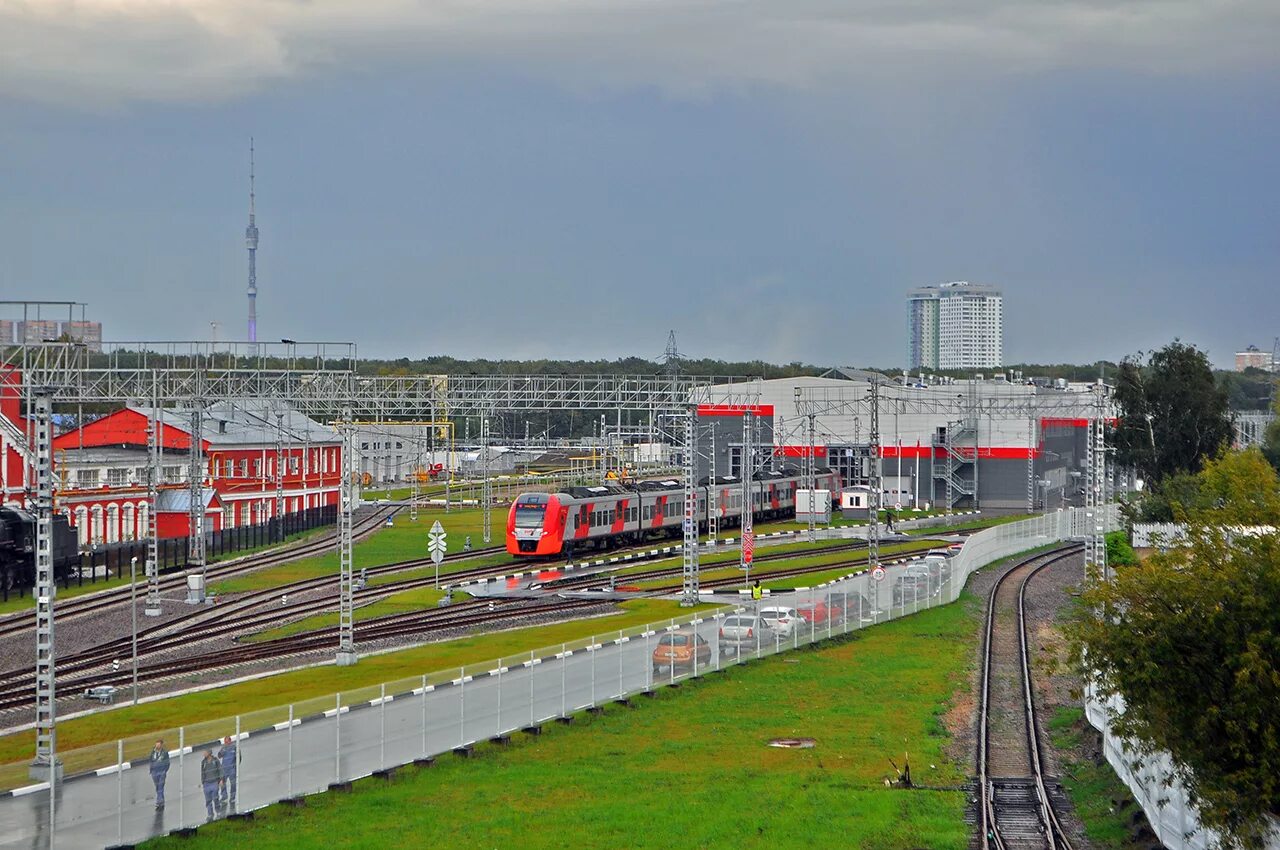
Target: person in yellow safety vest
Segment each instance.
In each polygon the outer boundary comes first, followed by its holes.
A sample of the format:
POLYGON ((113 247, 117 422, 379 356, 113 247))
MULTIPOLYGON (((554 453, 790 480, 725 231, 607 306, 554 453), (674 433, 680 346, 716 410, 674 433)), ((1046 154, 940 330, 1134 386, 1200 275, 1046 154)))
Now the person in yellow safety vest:
POLYGON ((751 588, 751 596, 754 601, 760 601, 762 598, 763 592, 758 579, 753 584, 751 588))

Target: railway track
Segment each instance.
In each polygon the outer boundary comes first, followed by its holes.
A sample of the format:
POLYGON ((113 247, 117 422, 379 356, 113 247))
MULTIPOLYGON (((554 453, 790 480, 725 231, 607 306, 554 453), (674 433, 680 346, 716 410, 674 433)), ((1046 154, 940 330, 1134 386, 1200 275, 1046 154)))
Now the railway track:
POLYGON ((978 744, 978 847, 982 850, 1023 850, 1028 849, 1073 850, 1073 846, 1059 820, 1058 810, 1065 807, 1065 797, 1058 782, 1044 773, 1031 674, 1025 617, 1025 592, 1028 581, 1041 571, 1078 554, 1083 548, 1073 546, 1028 558, 1001 576, 991 588, 984 633, 978 744))
MULTIPOLYGON (((327 553, 332 550, 334 534, 330 532, 303 542, 208 566, 205 573, 208 580, 221 579, 299 559, 327 553)), ((74 597, 57 604, 57 616, 60 621, 96 613, 120 604, 127 604, 130 594, 129 586, 122 586, 80 597, 74 597)), ((0 638, 34 629, 33 612, 24 611, 0 619, 0 638)), ((399 507, 379 508, 356 524, 352 534, 357 537, 367 536, 383 524, 388 516, 393 515, 399 507)), ((179 571, 160 576, 161 591, 172 591, 185 587, 185 573, 179 571)))
MULTIPOLYGON (((363 642, 436 632, 520 617, 571 612, 580 609, 600 606, 600 600, 553 600, 531 603, 527 600, 492 600, 493 608, 489 607, 490 600, 476 600, 441 609, 390 616, 355 624, 356 637, 363 642)), ((180 675, 217 670, 255 661, 294 656, 319 651, 332 651, 336 643, 337 627, 326 628, 253 644, 244 644, 212 652, 140 665, 138 669, 138 683, 148 683, 180 675)), ((102 685, 127 686, 132 682, 132 670, 123 667, 119 670, 65 678, 59 682, 64 692, 74 696, 84 689, 102 685)), ((34 688, 2 688, 0 692, 0 712, 29 706, 33 698, 34 688)))

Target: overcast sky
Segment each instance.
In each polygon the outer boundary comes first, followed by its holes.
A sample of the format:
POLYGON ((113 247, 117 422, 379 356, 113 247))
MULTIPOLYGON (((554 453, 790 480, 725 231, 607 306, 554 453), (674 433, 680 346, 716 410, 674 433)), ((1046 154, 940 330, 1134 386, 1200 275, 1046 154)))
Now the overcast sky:
POLYGON ((1004 288, 1007 361, 1089 361, 1156 347, 1178 337, 1205 347, 1220 365, 1248 342, 1269 349, 1280 328, 1280 5, 1273 0, 785 0, 447 0, 0 0, 0 287, 4 297, 87 300, 109 339, 207 338, 216 319, 222 338, 245 338, 248 137, 258 145, 259 339, 354 339, 367 356, 602 357, 661 354, 670 328, 689 356, 898 366, 906 359, 906 289, 960 278, 1004 288))

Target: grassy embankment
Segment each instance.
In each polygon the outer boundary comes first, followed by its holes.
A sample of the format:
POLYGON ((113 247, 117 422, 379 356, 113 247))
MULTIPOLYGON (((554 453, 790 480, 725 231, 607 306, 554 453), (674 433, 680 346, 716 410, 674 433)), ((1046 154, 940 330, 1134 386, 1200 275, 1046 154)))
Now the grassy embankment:
POLYGON ((957 687, 963 687, 976 640, 978 604, 966 595, 966 601, 865 630, 819 649, 778 656, 689 684, 628 709, 609 705, 600 717, 583 716, 573 727, 548 726, 541 738, 517 739, 503 750, 481 744, 472 760, 444 758, 433 768, 403 770, 389 783, 359 782, 352 793, 311 796, 305 809, 269 808, 248 823, 221 822, 202 828, 194 839, 163 838, 146 846, 154 848, 359 848, 385 846, 388 836, 403 836, 415 846, 556 848, 567 847, 707 847, 848 846, 893 850, 966 848, 970 832, 963 819, 967 795, 961 790, 902 790, 884 787, 891 757, 899 763, 907 751, 917 783, 950 787, 963 781, 962 770, 942 754, 946 738, 940 719, 957 687), (816 747, 804 750, 771 749, 767 740, 792 736, 815 737, 816 747))
POLYGON ((1085 735, 1095 735, 1084 716, 1083 709, 1078 707, 1059 707, 1048 723, 1049 734, 1063 767, 1062 782, 1093 846, 1102 850, 1123 850, 1132 846, 1129 816, 1137 808, 1137 803, 1106 760, 1098 763, 1079 757, 1081 743, 1085 735))
MULTIPOLYGON (((159 733, 176 742, 176 726, 190 724, 208 725, 208 720, 258 712, 250 722, 255 726, 277 722, 287 717, 287 705, 326 697, 324 707, 331 707, 332 694, 495 659, 661 620, 690 612, 673 602, 658 600, 637 600, 621 603, 622 613, 597 618, 476 635, 363 658, 352 667, 320 666, 139 705, 124 707, 58 722, 59 751, 69 773, 113 762, 116 738, 126 738, 126 757, 144 756, 159 733), (105 744, 101 752, 75 753, 75 749, 105 744)), ((0 738, 0 789, 26 784, 26 767, 35 744, 32 730, 0 738)), ((197 740, 210 735, 194 730, 190 734, 197 740)), ((192 684, 199 684, 199 676, 191 678, 192 684)))

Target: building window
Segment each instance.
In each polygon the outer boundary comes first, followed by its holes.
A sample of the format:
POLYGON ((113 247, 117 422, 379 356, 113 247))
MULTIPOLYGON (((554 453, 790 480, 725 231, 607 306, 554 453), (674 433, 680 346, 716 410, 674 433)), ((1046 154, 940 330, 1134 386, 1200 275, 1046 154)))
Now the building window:
POLYGON ((77 483, 80 488, 85 489, 98 488, 100 480, 100 470, 94 469, 81 469, 77 471, 77 483))
POLYGON ((121 468, 112 468, 107 470, 107 480, 108 486, 115 487, 122 487, 128 485, 128 470, 121 468))
POLYGON ((140 484, 147 481, 148 471, 149 467, 138 467, 134 469, 134 481, 140 484))
POLYGON ((132 541, 142 536, 137 533, 136 524, 136 510, 133 503, 127 503, 123 505, 121 536, 124 541, 132 541))
POLYGON ((165 466, 163 469, 163 482, 176 483, 181 480, 181 466, 165 466))
POLYGON ((103 509, 101 505, 95 505, 91 508, 90 515, 90 539, 95 544, 101 544, 103 541, 104 528, 103 519, 103 509))
POLYGON ((241 459, 239 462, 239 478, 248 478, 248 469, 249 471, 248 459, 241 459))
POLYGON ((253 461, 253 478, 262 478, 262 460, 256 457, 253 461))

